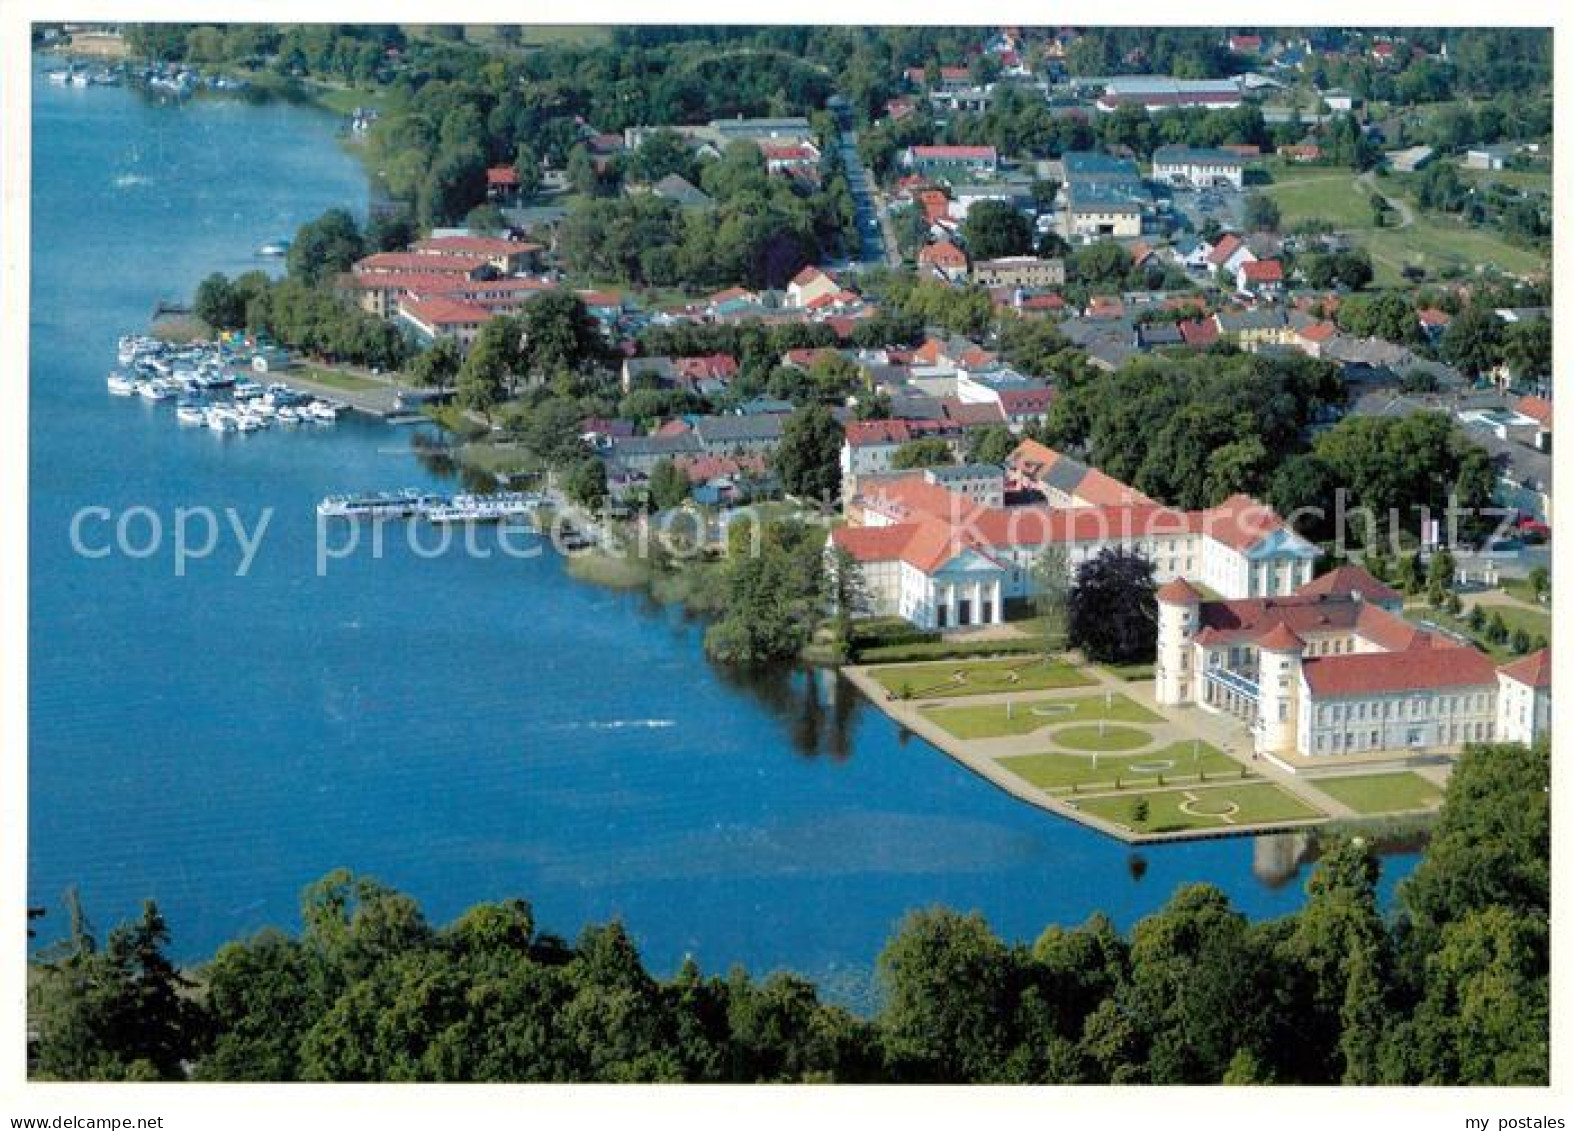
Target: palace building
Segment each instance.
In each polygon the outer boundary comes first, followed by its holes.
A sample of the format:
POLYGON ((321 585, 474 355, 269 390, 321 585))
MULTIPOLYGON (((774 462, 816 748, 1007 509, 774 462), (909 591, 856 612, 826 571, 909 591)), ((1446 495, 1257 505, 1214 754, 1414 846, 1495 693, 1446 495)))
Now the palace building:
POLYGON ((1320 757, 1458 748, 1467 743, 1500 740, 1531 742, 1550 727, 1550 659, 1546 650, 1499 669, 1478 649, 1420 628, 1400 617, 1401 596, 1357 567, 1343 566, 1303 586, 1287 597, 1208 600, 1182 578, 1159 588, 1155 699, 1162 705, 1196 705, 1205 710, 1232 714, 1248 726, 1258 755, 1316 760, 1320 757))
POLYGON ((1234 496, 1215 508, 1192 512, 1161 506, 1132 488, 1033 441, 1023 441, 1006 463, 1004 489, 1016 495, 1031 494, 1035 502, 1013 506, 989 505, 994 498, 952 489, 944 469, 863 476, 846 507, 848 524, 834 532, 832 541, 861 563, 875 612, 899 615, 924 628, 946 629, 1001 622, 1006 602, 1034 596, 1033 567, 1045 546, 1063 546, 1070 571, 1108 548, 1120 547, 1147 557, 1160 583, 1185 576, 1233 597, 1288 595, 1309 580, 1317 552, 1264 505, 1244 495, 1234 496))
POLYGON ((1546 650, 1499 668, 1481 650, 1404 620, 1401 595, 1357 567, 1347 565, 1313 578, 1317 551, 1265 505, 1243 494, 1200 512, 1165 507, 1115 479, 1029 439, 1012 452, 998 481, 973 468, 871 474, 860 477, 830 542, 860 562, 874 615, 899 615, 922 628, 948 630, 1002 622, 1007 603, 1035 596, 1034 568, 1047 546, 1063 547, 1069 571, 1111 547, 1140 554, 1152 564, 1157 591, 1155 697, 1160 706, 1190 706, 1236 717, 1249 729, 1256 752, 1294 768, 1297 760, 1446 749, 1493 740, 1533 742, 1551 727, 1550 653, 1546 650))

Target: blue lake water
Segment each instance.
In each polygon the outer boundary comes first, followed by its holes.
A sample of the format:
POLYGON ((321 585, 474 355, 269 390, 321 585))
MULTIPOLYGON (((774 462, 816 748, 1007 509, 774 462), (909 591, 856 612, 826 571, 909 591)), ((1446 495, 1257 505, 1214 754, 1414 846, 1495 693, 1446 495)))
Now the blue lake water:
MULTIPOLYGON (((50 907, 44 938, 61 929, 60 894, 73 884, 101 928, 155 897, 170 920, 179 957, 197 961, 223 941, 270 924, 295 929, 300 888, 339 865, 366 872, 417 897, 437 922, 480 900, 524 896, 545 928, 570 936, 586 923, 621 916, 658 972, 693 953, 707 969, 792 967, 824 982, 835 997, 858 1000, 880 946, 906 910, 936 903, 981 910, 1004 936, 1024 939, 1103 909, 1124 927, 1164 903, 1179 883, 1207 879, 1254 917, 1278 916, 1300 904, 1303 877, 1270 884, 1253 872, 1277 847, 1236 839, 1146 850, 1135 868, 1130 848, 1014 801, 896 726, 831 677, 786 674, 746 679, 705 664, 698 626, 641 598, 573 582, 555 557, 424 557, 391 525, 380 556, 366 547, 317 576, 315 501, 338 490, 449 485, 414 457, 410 431, 351 421, 329 428, 225 436, 176 426, 171 409, 105 394, 118 334, 144 328, 155 300, 187 296, 205 273, 257 267, 251 250, 336 204, 365 210, 368 184, 327 116, 299 107, 218 101, 159 106, 126 89, 50 87, 35 63, 31 378, 29 896, 50 907), (241 556, 233 537, 178 578, 169 547, 147 559, 79 557, 69 544, 72 515, 89 506, 151 509, 168 528, 180 507, 231 508, 250 531, 272 514, 248 576, 234 576, 241 556)), ((1385 892, 1414 861, 1400 856, 1385 866, 1385 892)), ((104 544, 113 523, 88 521, 85 542, 104 544)), ((147 539, 149 516, 136 516, 129 533, 147 539)))

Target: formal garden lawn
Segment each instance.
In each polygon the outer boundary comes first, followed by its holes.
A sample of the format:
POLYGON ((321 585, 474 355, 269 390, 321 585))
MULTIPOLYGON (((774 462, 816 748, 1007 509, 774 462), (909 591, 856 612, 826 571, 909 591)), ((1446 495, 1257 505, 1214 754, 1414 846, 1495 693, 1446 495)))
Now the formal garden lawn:
POLYGON ((1310 781, 1314 787, 1362 814, 1375 814, 1411 811, 1434 807, 1441 802, 1442 790, 1426 778, 1411 772, 1389 773, 1320 778, 1310 781))
POLYGON ((955 737, 966 739, 988 738, 1026 734, 1039 729, 1059 724, 1102 721, 1141 723, 1158 723, 1163 721, 1161 717, 1124 695, 1097 694, 989 705, 928 708, 925 715, 955 737))
POLYGON ((1210 744, 1184 740, 1158 750, 1132 754, 1081 754, 1058 752, 1014 756, 1000 759, 1000 765, 1032 784, 1047 791, 1056 792, 1094 787, 1115 789, 1119 785, 1143 785, 1197 781, 1201 775, 1211 780, 1228 778, 1239 779, 1243 767, 1210 744))
POLYGON ((1067 727, 1055 731, 1051 736, 1052 743, 1062 749, 1071 751, 1116 752, 1136 750, 1152 742, 1152 732, 1135 727, 1100 723, 1067 727))
POLYGON ((1322 813, 1276 785, 1264 781, 1239 785, 1156 791, 1131 791, 1080 800, 1074 803, 1078 809, 1118 824, 1139 833, 1160 833, 1306 820, 1322 817, 1322 813), (1140 800, 1147 803, 1147 820, 1138 822, 1134 814, 1140 800))
POLYGON ((944 662, 889 666, 872 669, 868 674, 887 691, 904 698, 941 698, 1016 691, 1029 691, 1091 686, 1096 682, 1070 662, 1035 657, 958 662, 944 662))

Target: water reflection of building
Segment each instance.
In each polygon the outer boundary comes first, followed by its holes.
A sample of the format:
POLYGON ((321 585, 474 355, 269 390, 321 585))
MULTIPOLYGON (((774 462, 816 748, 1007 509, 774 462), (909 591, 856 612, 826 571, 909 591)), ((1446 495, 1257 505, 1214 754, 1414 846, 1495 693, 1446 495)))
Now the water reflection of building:
POLYGON ((1282 833, 1255 837, 1253 843, 1252 871, 1255 877, 1271 889, 1281 888, 1296 877, 1301 867, 1311 855, 1313 839, 1309 833, 1282 833))

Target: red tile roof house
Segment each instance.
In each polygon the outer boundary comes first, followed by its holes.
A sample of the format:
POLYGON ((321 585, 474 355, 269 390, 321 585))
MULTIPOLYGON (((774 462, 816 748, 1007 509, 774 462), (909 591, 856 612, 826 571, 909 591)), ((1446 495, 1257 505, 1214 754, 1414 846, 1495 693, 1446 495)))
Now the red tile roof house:
POLYGON ((1210 317, 1181 321, 1176 325, 1188 347, 1197 350, 1204 350, 1217 343, 1221 334, 1216 318, 1210 317))
POLYGON ((487 198, 495 202, 506 203, 514 200, 518 197, 519 182, 516 170, 511 165, 489 167, 486 171, 487 191, 487 198))
POLYGON ((919 266, 929 269, 950 281, 954 282, 966 277, 968 270, 968 262, 966 254, 950 240, 941 240, 921 248, 918 257, 919 266))
POLYGON ((1241 263, 1236 270, 1236 285, 1238 290, 1261 295, 1272 295, 1282 292, 1284 279, 1282 263, 1274 258, 1241 263))
POLYGON ((1299 349, 1309 357, 1320 358, 1325 346, 1339 336, 1340 331, 1337 323, 1325 320, 1303 327, 1295 332, 1295 343, 1299 349))
POLYGON ((958 174, 994 173, 998 167, 998 154, 994 146, 972 146, 921 145, 912 147, 903 155, 904 164, 921 173, 958 174))
POLYGON ((1220 272, 1233 275, 1238 266, 1242 263, 1257 259, 1239 236, 1234 233, 1224 233, 1213 245, 1207 257, 1208 264, 1216 273, 1220 272))
POLYGON ((1428 307, 1417 311, 1417 319, 1423 331, 1429 339, 1435 341, 1446 331, 1452 321, 1452 317, 1442 310, 1434 307, 1428 307))
POLYGON ((1535 420, 1542 430, 1551 433, 1553 423, 1553 407, 1551 402, 1539 396, 1526 395, 1519 398, 1514 405, 1516 411, 1535 420))
POLYGON ((432 297, 425 299, 408 299, 401 301, 398 315, 431 342, 445 337, 454 341, 462 353, 467 352, 475 340, 482 325, 493 317, 492 312, 478 305, 445 297, 432 297))
POLYGON ((536 256, 543 250, 542 244, 484 236, 443 236, 421 240, 411 245, 410 251, 423 256, 474 257, 484 258, 500 273, 506 276, 518 274, 534 268, 536 256))

